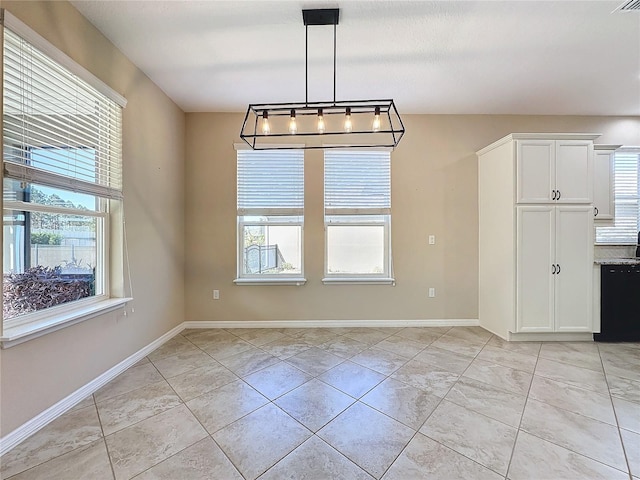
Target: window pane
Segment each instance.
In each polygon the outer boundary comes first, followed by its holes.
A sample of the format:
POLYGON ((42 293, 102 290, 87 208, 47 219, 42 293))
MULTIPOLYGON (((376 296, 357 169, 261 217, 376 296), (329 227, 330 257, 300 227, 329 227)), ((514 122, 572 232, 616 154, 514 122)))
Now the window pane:
POLYGON ((385 273, 384 265, 385 229, 384 225, 376 226, 327 225, 327 269, 329 274, 381 274, 385 273))
POLYGON ((23 314, 82 299, 102 292, 96 292, 96 268, 98 263, 97 236, 99 218, 87 216, 5 210, 3 217, 4 240, 3 253, 3 311, 4 319, 12 318, 23 314))
POLYGON ((286 275, 301 274, 302 258, 301 260, 302 229, 300 225, 276 225, 243 225, 243 231, 242 250, 241 254, 242 260, 242 274, 256 275, 271 274, 281 274, 286 275))
POLYGON ((98 206, 97 197, 91 195, 73 192, 60 189, 22 182, 8 178, 3 179, 3 197, 5 201, 20 201, 53 206, 63 208, 73 208, 83 210, 98 211, 98 206))

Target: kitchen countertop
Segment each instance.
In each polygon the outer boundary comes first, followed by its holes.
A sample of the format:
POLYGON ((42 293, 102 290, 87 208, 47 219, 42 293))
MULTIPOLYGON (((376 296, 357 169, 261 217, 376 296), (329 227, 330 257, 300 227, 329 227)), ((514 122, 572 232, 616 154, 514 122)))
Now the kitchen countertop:
POLYGON ((608 258, 604 259, 595 259, 593 263, 600 265, 640 265, 640 258, 608 258))

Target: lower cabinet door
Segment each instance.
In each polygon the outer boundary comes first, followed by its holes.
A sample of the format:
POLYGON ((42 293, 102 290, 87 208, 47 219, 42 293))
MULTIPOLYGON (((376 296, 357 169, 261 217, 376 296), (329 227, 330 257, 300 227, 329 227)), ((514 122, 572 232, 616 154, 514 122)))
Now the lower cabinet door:
POLYGON ((517 207, 516 282, 516 332, 554 332, 554 277, 553 273, 555 253, 555 244, 554 237, 555 223, 554 206, 541 205, 517 207))
POLYGON ((555 275, 555 331, 562 332, 593 332, 592 294, 593 286, 593 207, 579 206, 556 207, 555 217, 556 259, 557 271, 555 275))

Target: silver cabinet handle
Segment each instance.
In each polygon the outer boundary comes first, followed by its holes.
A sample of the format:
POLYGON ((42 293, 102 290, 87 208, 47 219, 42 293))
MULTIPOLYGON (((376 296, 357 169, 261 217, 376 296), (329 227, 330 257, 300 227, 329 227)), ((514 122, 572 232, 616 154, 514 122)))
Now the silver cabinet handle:
POLYGON ((552 200, 556 200, 556 190, 552 190, 552 200))
POLYGON ((552 264, 552 274, 556 274, 556 265, 554 264, 552 264))
POLYGON ((560 274, 561 270, 561 268, 559 264, 557 264, 557 274, 560 274))
POLYGON ((598 208, 596 207, 594 207, 594 215, 596 218, 599 212, 598 208))
POLYGON ((561 191, 558 190, 557 193, 557 200, 560 200, 561 196, 561 191))

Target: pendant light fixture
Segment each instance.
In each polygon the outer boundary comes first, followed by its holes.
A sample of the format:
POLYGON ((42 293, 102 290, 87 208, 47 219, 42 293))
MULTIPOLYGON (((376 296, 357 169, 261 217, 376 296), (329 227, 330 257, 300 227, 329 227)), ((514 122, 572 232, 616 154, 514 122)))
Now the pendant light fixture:
POLYGON ((303 22, 305 29, 305 102, 249 104, 239 136, 252 148, 256 150, 289 149, 302 149, 396 147, 404 134, 405 129, 393 99, 354 100, 336 101, 336 32, 339 19, 339 9, 302 10, 303 22), (333 101, 310 102, 308 98, 308 27, 333 25, 333 101))

